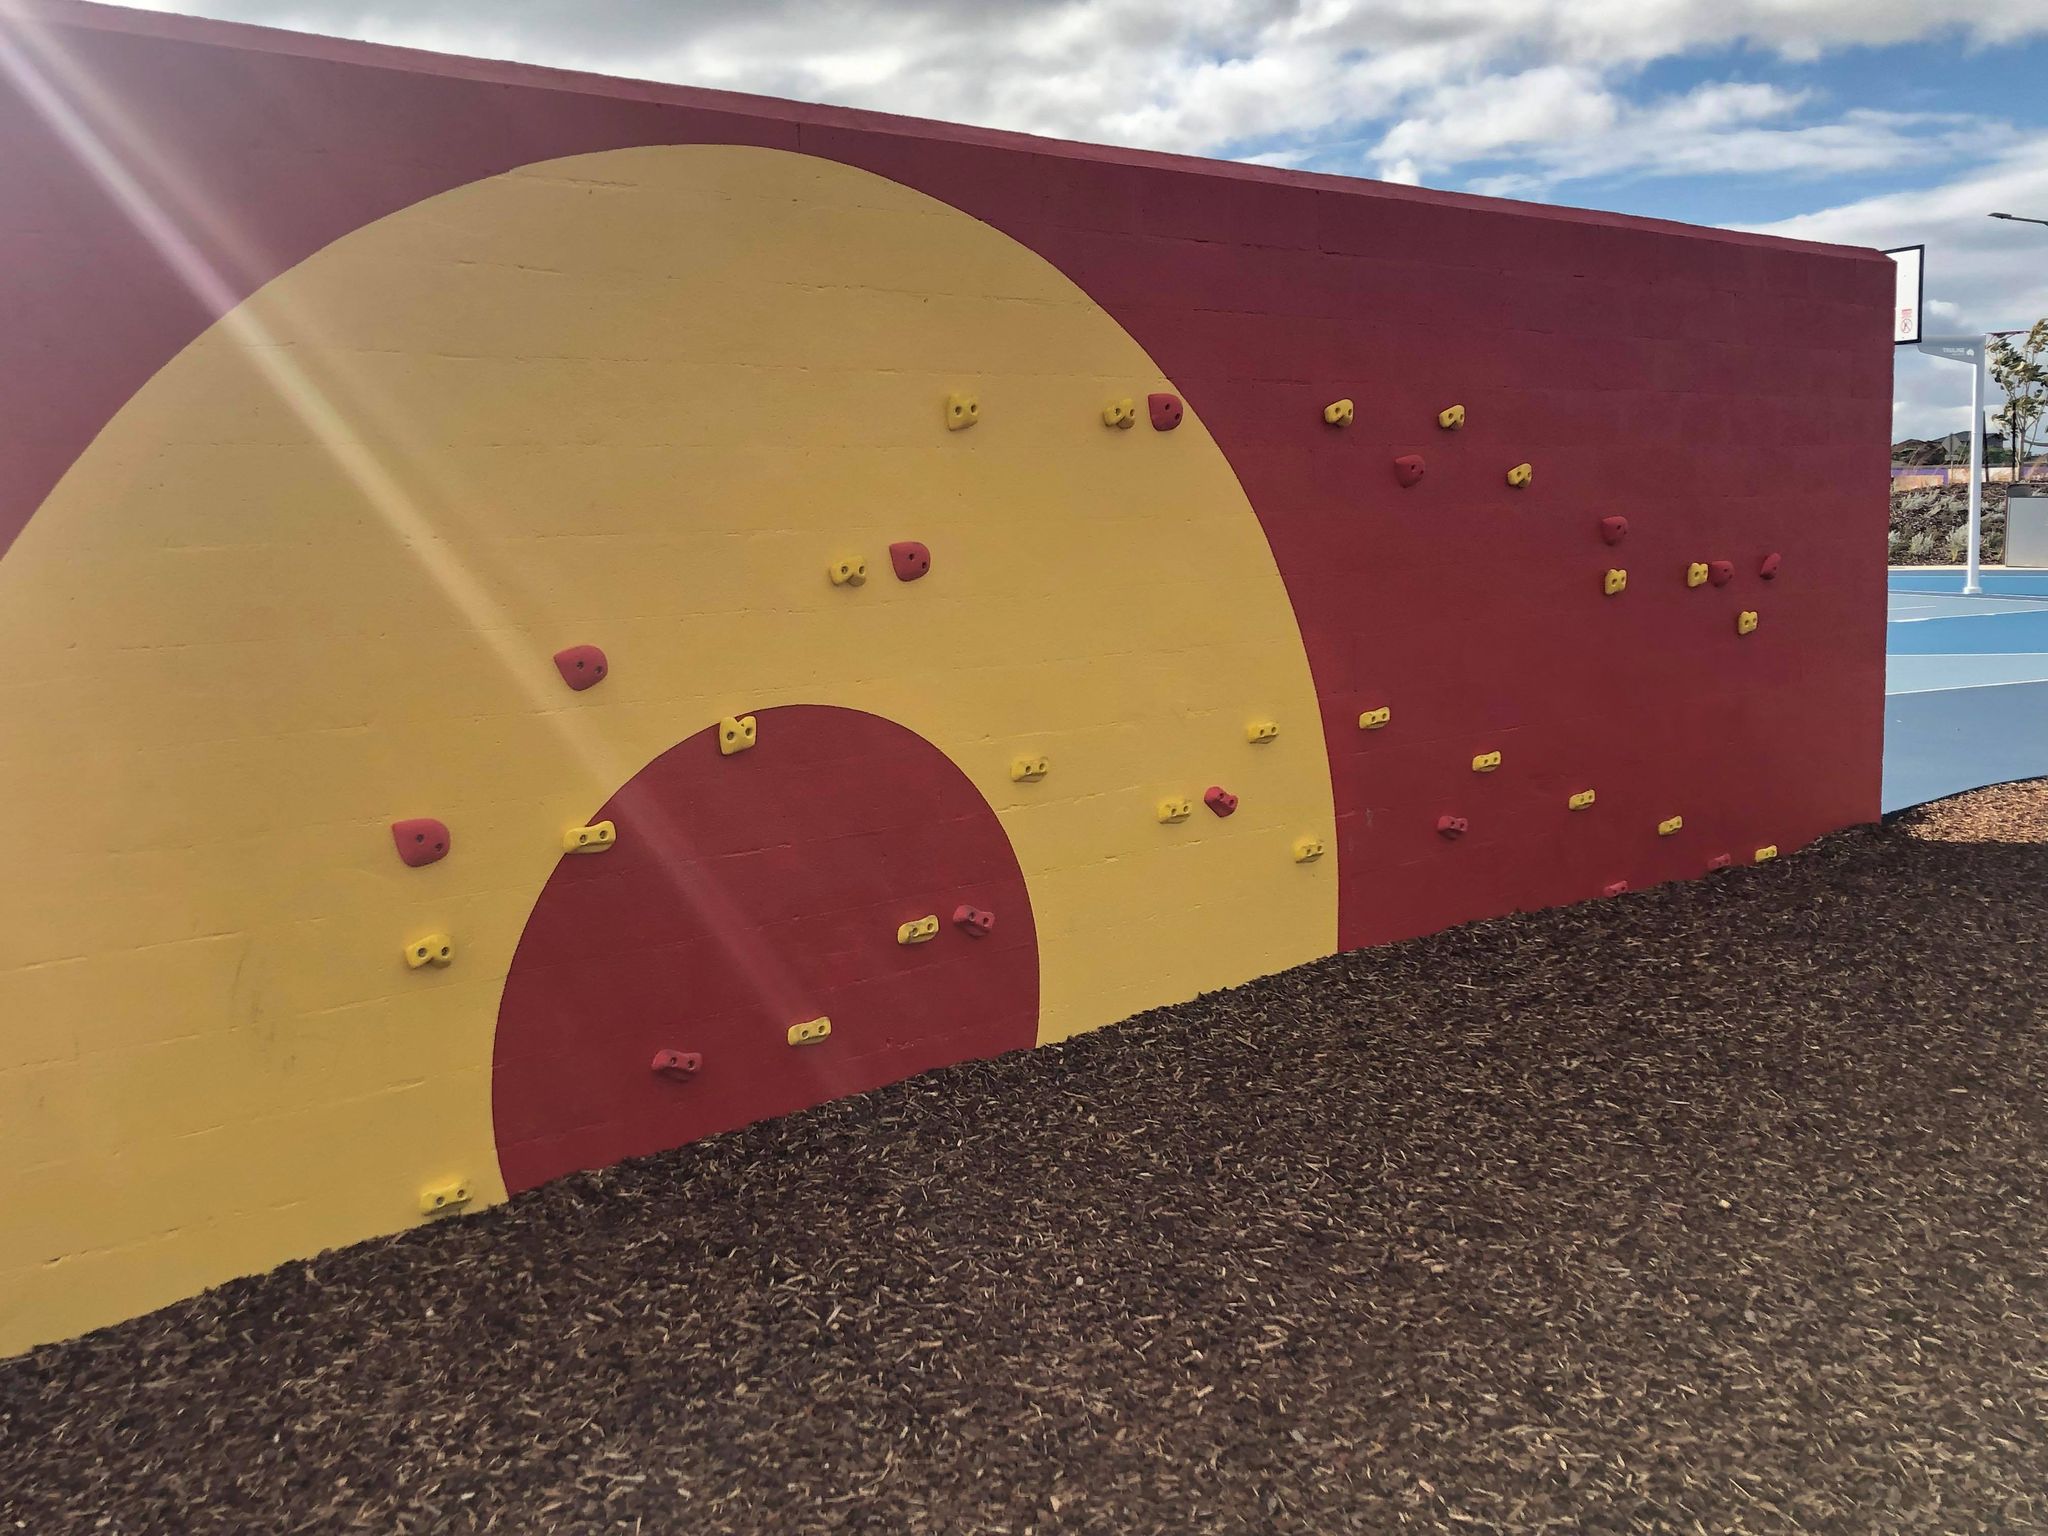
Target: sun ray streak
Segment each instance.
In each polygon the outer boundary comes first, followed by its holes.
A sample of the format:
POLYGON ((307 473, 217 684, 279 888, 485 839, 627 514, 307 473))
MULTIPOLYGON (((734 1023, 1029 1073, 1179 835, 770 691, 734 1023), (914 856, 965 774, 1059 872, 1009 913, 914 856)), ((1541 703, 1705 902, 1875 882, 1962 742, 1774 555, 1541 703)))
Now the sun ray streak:
MULTIPOLYGON (((430 446, 410 441, 405 425, 377 407, 375 393, 345 376, 346 348, 320 336, 316 316, 291 314, 288 336, 272 329, 256 306, 243 302, 265 265, 199 193, 196 179, 172 166, 106 90, 65 53, 54 30, 25 15, 0 16, 0 69, 84 166, 114 204, 343 474, 488 649, 517 689, 597 782, 621 786, 643 765, 619 761, 573 711, 561 710, 550 666, 535 666, 534 643, 459 548, 464 542, 441 525, 372 445, 382 440, 397 444, 408 479, 426 482, 444 508, 468 505, 461 487, 448 483, 430 446), (246 275, 236 282, 207 253, 208 244, 226 254, 246 275), (313 358, 327 364, 316 378, 313 358)), ((793 978, 712 881, 687 876, 696 861, 674 855, 663 862, 679 896, 706 914, 706 926, 728 946, 733 964, 757 982, 779 1013, 797 1019, 806 1007, 793 978)), ((671 845, 684 834, 668 826, 656 835, 671 845)))

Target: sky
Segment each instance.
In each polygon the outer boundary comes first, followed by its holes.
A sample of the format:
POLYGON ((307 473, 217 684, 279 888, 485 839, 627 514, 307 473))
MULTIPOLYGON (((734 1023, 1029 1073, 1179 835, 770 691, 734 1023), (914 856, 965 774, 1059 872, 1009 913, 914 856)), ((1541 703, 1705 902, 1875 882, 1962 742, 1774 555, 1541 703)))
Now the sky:
MULTIPOLYGON (((2048 219, 2048 0, 1390 0, 144 0, 154 8, 474 55, 897 112, 1097 142, 1261 162, 1869 246, 1925 245, 1928 331, 2022 328, 2048 313, 2048 227, 1989 219, 1994 210, 2048 219)), ((1968 369, 1900 349, 1893 436, 1930 436, 1967 426, 1968 369)))

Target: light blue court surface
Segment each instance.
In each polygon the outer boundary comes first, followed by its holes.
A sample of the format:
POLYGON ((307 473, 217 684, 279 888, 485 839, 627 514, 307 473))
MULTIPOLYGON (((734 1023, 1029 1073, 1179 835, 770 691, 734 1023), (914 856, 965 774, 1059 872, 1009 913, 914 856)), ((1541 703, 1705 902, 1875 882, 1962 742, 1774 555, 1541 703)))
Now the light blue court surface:
POLYGON ((1961 597, 1961 568, 1895 568, 1890 574, 1882 805, 1886 813, 1979 786, 2048 774, 2048 570, 1983 570, 1981 596, 1961 597))

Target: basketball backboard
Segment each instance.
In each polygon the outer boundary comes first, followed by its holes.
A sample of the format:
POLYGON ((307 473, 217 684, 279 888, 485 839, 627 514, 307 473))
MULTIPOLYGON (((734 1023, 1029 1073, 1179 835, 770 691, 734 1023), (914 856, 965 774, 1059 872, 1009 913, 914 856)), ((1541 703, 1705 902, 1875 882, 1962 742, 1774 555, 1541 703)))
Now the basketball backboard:
POLYGON ((1924 297, 1924 244, 1884 251, 1895 264, 1896 289, 1893 312, 1895 344, 1915 344, 1921 340, 1924 297))

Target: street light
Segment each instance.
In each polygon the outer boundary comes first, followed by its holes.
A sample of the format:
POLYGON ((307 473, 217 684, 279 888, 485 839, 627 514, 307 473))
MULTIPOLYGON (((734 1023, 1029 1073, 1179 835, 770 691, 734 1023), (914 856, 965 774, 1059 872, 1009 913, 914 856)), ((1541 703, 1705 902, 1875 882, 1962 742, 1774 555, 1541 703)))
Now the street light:
POLYGON ((1992 212, 1988 216, 1995 219, 2014 222, 2024 222, 2048 227, 2048 219, 2039 219, 2016 215, 2004 212, 1992 212))

